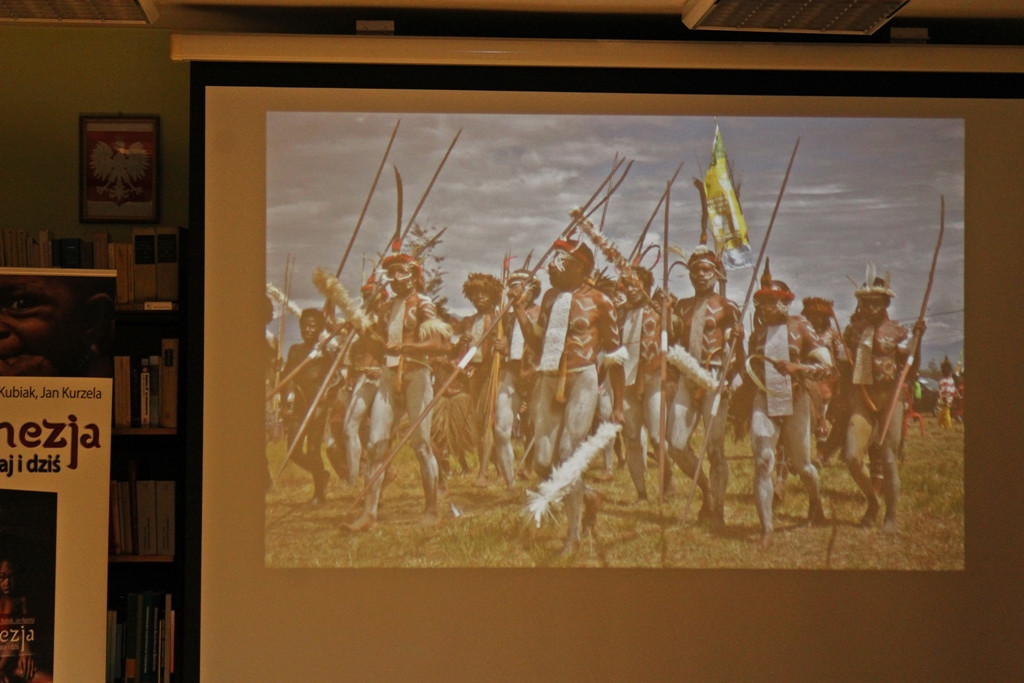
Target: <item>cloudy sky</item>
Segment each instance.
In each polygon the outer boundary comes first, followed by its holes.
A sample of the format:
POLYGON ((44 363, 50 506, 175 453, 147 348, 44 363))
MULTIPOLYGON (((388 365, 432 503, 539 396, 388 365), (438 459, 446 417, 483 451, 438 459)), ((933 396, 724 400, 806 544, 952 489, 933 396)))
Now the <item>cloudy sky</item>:
MULTIPOLYGON (((445 283, 442 293, 454 314, 469 312, 460 287, 469 271, 498 273, 506 251, 517 266, 530 250, 542 255, 568 224, 570 209, 586 202, 609 172, 617 155, 633 162, 631 170, 610 201, 604 219, 605 233, 629 252, 680 162, 684 165, 672 189, 669 211, 669 243, 690 252, 700 237, 700 203, 692 180, 703 176, 709 163, 716 122, 713 117, 271 112, 267 118, 267 282, 283 286, 286 259, 295 259, 291 294, 300 306, 322 304, 310 280, 316 266, 334 273, 346 249, 395 125, 399 128, 341 279, 351 293, 357 291, 365 261, 371 264, 388 245, 397 218, 396 168, 402 179, 402 224, 409 220, 457 132, 459 138, 415 220, 423 227, 448 229, 435 253, 444 257, 445 283)), ((732 167, 755 256, 764 239, 795 143, 799 146, 767 247, 773 275, 788 282, 797 295, 832 298, 844 325, 855 304, 851 279, 862 283, 868 261, 882 274, 890 270, 896 295, 889 314, 909 325, 919 314, 940 224, 940 198, 945 197, 945 232, 927 312, 922 359, 958 358, 963 348, 964 122, 959 119, 721 117, 718 121, 732 167)), ((742 305, 753 272, 749 269, 730 271, 728 294, 742 305)), ((670 289, 681 297, 692 293, 684 268, 674 268, 670 289)), ((658 213, 647 239, 660 242, 665 219, 658 213)), ((297 324, 291 322, 288 343, 294 340, 297 324)))

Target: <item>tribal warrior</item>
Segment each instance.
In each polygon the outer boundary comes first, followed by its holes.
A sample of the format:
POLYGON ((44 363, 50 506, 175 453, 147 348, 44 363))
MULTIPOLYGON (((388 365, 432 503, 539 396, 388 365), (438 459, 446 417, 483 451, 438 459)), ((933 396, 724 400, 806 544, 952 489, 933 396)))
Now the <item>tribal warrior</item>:
MULTIPOLYGON (((346 478, 349 485, 355 485, 360 471, 367 428, 367 416, 376 394, 384 359, 384 345, 381 338, 368 329, 356 331, 348 353, 348 370, 347 381, 351 389, 350 399, 344 415, 343 426, 344 449, 347 462, 346 478)), ((361 289, 363 311, 370 316, 375 315, 386 296, 385 291, 372 274, 361 289)))
POLYGON ((660 339, 661 317, 649 299, 654 279, 649 269, 639 266, 633 266, 622 274, 619 282, 626 302, 619 308, 619 318, 622 337, 622 345, 625 350, 623 417, 624 425, 625 461, 640 500, 648 500, 645 478, 648 444, 643 435, 645 429, 649 439, 660 442, 662 389, 660 339))
MULTIPOLYGON (((613 304, 607 297, 586 282, 594 266, 593 253, 585 243, 565 239, 557 240, 548 271, 551 288, 544 294, 537 324, 531 326, 522 301, 515 303, 516 313, 530 344, 540 351, 539 370, 533 398, 534 435, 534 465, 541 478, 546 478, 553 469, 570 458, 591 431, 598 400, 598 359, 603 352, 613 394, 612 421, 621 422, 624 353, 620 346, 620 337, 613 304)), ((586 503, 588 522, 592 523, 596 511, 597 493, 585 489, 582 479, 576 481, 564 501, 569 524, 562 554, 570 555, 578 548, 586 503)))
MULTIPOLYGON (((532 431, 530 414, 524 414, 523 407, 528 406, 536 374, 538 354, 527 344, 522 325, 514 312, 506 318, 506 333, 497 343, 496 350, 505 356, 504 367, 495 405, 494 442, 494 453, 499 462, 513 469, 513 478, 515 474, 512 440, 518 415, 519 421, 519 435, 524 435, 532 431)), ((537 300, 540 294, 541 286, 539 279, 528 270, 522 269, 510 273, 507 282, 507 295, 512 302, 519 302, 525 314, 527 325, 531 327, 536 323, 540 310, 537 300)), ((532 444, 532 439, 527 436, 527 450, 532 444)), ((526 452, 524 458, 530 455, 526 452)))
POLYGON ((323 440, 328 414, 328 402, 324 400, 313 403, 327 377, 331 362, 321 338, 325 330, 326 318, 320 309, 308 308, 301 311, 299 322, 302 341, 291 346, 288 351, 283 371, 284 376, 294 376, 284 388, 285 400, 282 412, 286 421, 287 442, 294 451, 292 461, 313 475, 314 491, 310 504, 317 507, 323 503, 329 476, 322 459, 323 440))
POLYGON ((370 419, 368 487, 363 514, 348 526, 352 531, 364 531, 375 525, 392 436, 404 412, 412 422, 423 416, 410 436, 409 444, 418 458, 425 503, 420 525, 432 525, 441 521, 438 506, 438 465, 430 445, 430 415, 422 415, 434 396, 429 361, 431 355, 447 353, 451 331, 449 326, 438 319, 435 305, 422 291, 424 285, 421 264, 413 256, 402 253, 390 253, 382 262, 393 297, 382 305, 376 330, 386 341, 384 366, 370 412, 370 419))
MULTIPOLYGON (((865 456, 883 472, 886 508, 883 531, 891 533, 896 532, 896 512, 900 489, 898 466, 903 410, 902 401, 896 400, 883 443, 877 443, 885 426, 885 413, 902 387, 897 386, 902 368, 912 351, 907 328, 889 319, 887 310, 895 294, 888 278, 875 277, 874 267, 870 264, 865 282, 855 293, 858 304, 843 335, 852 357, 851 413, 846 431, 844 458, 851 475, 867 499, 867 507, 861 523, 864 527, 875 523, 879 509, 879 503, 868 472, 864 465, 865 456)), ((920 320, 914 325, 919 337, 924 331, 924 321, 920 320)))
MULTIPOLYGON (((479 467, 475 486, 487 487, 492 444, 488 430, 493 427, 493 413, 497 390, 498 373, 495 364, 494 333, 484 337, 484 332, 491 328, 496 316, 502 290, 502 283, 493 275, 481 273, 470 273, 463 285, 463 293, 476 310, 459 322, 459 336, 455 351, 455 357, 461 357, 471 349, 475 350, 465 369, 468 380, 469 393, 475 409, 464 417, 471 421, 468 432, 474 435, 475 447, 479 461, 479 467)), ((507 485, 511 488, 513 475, 512 464, 499 458, 498 465, 507 485)))
MULTIPOLYGON (((680 371, 675 394, 669 405, 668 442, 672 458, 689 477, 696 477, 703 496, 700 518, 710 520, 715 527, 724 527, 724 505, 729 475, 724 446, 731 384, 743 363, 743 329, 738 305, 714 290, 716 283, 726 279, 721 259, 709 248, 701 244, 691 253, 687 263, 694 296, 678 300, 673 311, 671 337, 675 348, 668 358, 680 371), (705 450, 709 463, 710 482, 701 471, 697 471, 698 461, 690 442, 699 421, 704 423, 705 450), (715 388, 723 372, 726 380, 717 412, 712 418, 715 388), (736 344, 728 367, 723 367, 728 344, 736 344), (692 359, 698 368, 677 361, 683 358, 692 359), (712 381, 699 381, 699 377, 708 375, 712 381)), ((669 472, 667 470, 665 486, 670 489, 669 472)))
POLYGON ((760 289, 754 293, 755 319, 748 346, 747 377, 758 388, 753 398, 750 434, 755 467, 754 498, 762 529, 760 543, 763 548, 771 547, 773 535, 772 509, 774 489, 772 478, 777 453, 781 451, 792 470, 799 475, 808 491, 809 503, 809 523, 822 526, 826 521, 821 501, 818 472, 811 460, 811 404, 808 384, 826 376, 832 364, 830 355, 807 320, 801 316, 789 315, 789 304, 796 297, 782 280, 772 280, 767 259, 760 289))

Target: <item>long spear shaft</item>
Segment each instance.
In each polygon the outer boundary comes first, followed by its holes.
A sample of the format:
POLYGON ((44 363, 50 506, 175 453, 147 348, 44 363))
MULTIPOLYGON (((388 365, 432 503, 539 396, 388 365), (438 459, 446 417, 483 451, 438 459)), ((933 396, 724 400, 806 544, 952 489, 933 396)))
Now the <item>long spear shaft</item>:
POLYGON ((396 123, 375 175, 369 191, 340 263, 334 276, 339 279, 342 272, 366 214, 371 199, 374 193, 391 148, 396 136, 400 122, 400 118, 396 123))
MULTIPOLYGON (((607 211, 609 203, 610 202, 606 201, 602 208, 600 223, 600 227, 602 231, 604 227, 606 218, 607 211)), ((616 151, 613 161, 613 169, 617 163, 618 159, 618 154, 616 151)), ((609 188, 610 191, 610 185, 609 188)))
MULTIPOLYGON (((392 446, 387 455, 381 460, 381 464, 368 474, 363 490, 353 501, 347 512, 351 512, 365 497, 371 488, 382 476, 401 448, 409 439, 451 385, 464 370, 476 352, 476 345, 466 351, 452 372, 441 386, 435 390, 434 397, 424 408, 416 418, 410 422, 405 432, 392 446)), ((581 220, 590 215, 604 204, 610 195, 608 194, 587 212, 590 206, 610 181, 625 159, 621 159, 615 166, 588 201, 572 219, 562 232, 560 238, 568 234, 581 220)), ((510 299, 502 307, 492 321, 483 331, 481 338, 486 338, 512 306, 514 302, 510 299)), ((555 248, 553 242, 529 272, 532 278, 555 248)), ((613 188, 612 193, 620 186, 631 166, 631 161, 613 188)))
MULTIPOLYGON (((665 201, 663 240, 663 249, 665 253, 662 266, 662 293, 660 343, 661 348, 660 369, 661 394, 659 405, 659 429, 660 437, 658 443, 659 493, 659 504, 664 503, 665 499, 665 492, 664 488, 666 463, 667 413, 665 390, 667 383, 668 332, 670 324, 670 314, 668 280, 669 276, 668 251, 669 221, 669 201, 665 201)), ((672 183, 675 179, 674 175, 667 185, 664 197, 668 200, 672 183)))
POLYGON ((408 221, 402 235, 403 242, 405 237, 411 229, 419 212, 431 190, 436 180, 444 166, 450 154, 461 134, 462 130, 461 127, 457 132, 446 151, 440 163, 435 171, 424 192, 408 221))
MULTIPOLYGON (((631 261, 638 255, 643 247, 644 239, 654 219, 668 196, 670 188, 674 183, 685 162, 680 163, 668 184, 666 190, 660 197, 651 215, 647 221, 628 257, 631 261)), ((667 258, 667 252, 662 257, 667 258)), ((664 249, 668 247, 666 242, 664 249)))
MULTIPOLYGON (((723 362, 721 375, 713 396, 710 417, 706 423, 703 441, 687 500, 681 520, 684 524, 688 517, 698 480, 707 451, 711 429, 719 409, 722 392, 728 376, 728 368, 732 361, 737 342, 730 339, 723 362)), ((744 319, 747 310, 753 293, 758 274, 775 221, 800 142, 799 136, 794 146, 783 180, 751 277, 740 314, 740 321, 744 319)))
MULTIPOLYGON (((890 400, 882 430, 878 440, 878 444, 883 444, 898 401, 899 401, 902 387, 918 353, 922 335, 920 331, 920 325, 916 325, 910 347, 910 352, 904 364, 890 400)), ((940 229, 934 252, 927 283, 918 320, 918 324, 924 321, 928 302, 933 284, 939 252, 944 232, 944 196, 940 196, 940 229)))

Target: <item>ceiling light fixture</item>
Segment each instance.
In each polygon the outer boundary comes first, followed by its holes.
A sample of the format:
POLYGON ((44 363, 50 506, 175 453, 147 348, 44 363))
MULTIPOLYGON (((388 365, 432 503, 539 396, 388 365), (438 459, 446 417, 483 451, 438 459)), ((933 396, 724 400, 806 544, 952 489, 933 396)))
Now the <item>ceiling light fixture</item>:
POLYGON ((19 22, 30 23, 103 24, 132 24, 136 25, 149 24, 157 20, 159 13, 153 0, 0 0, 0 23, 19 22))
POLYGON ((892 18, 910 0, 685 0, 682 11, 682 20, 689 29, 803 33, 870 35, 892 18))

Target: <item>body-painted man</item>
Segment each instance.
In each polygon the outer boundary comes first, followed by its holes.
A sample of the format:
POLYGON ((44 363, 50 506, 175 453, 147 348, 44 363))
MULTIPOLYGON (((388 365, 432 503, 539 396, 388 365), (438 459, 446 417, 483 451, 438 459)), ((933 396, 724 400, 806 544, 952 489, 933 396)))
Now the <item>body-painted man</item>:
MULTIPOLYGON (((598 399, 598 361, 603 353, 613 394, 612 420, 621 421, 622 410, 623 352, 613 304, 605 295, 588 284, 586 280, 594 265, 593 253, 587 245, 578 241, 558 240, 547 270, 551 287, 543 297, 537 324, 529 327, 525 307, 521 302, 516 304, 516 313, 527 334, 527 339, 539 352, 538 375, 532 399, 534 424, 534 466, 541 478, 546 478, 553 468, 569 459, 591 432, 598 399)), ((585 498, 590 509, 588 519, 596 508, 596 493, 587 492, 581 479, 576 481, 564 500, 568 526, 563 553, 570 554, 578 548, 583 519, 585 498)))
POLYGON ((693 251, 686 262, 695 295, 677 301, 673 310, 671 340, 681 351, 669 354, 669 359, 679 370, 675 393, 669 405, 668 442, 672 458, 689 477, 696 475, 703 499, 700 517, 709 520, 716 526, 724 526, 724 505, 729 475, 724 446, 731 383, 743 362, 743 332, 738 305, 715 290, 715 286, 726 277, 721 261, 713 250, 701 245, 693 251), (709 465, 708 476, 696 470, 698 463, 691 440, 698 423, 703 423, 706 455, 709 465), (713 414, 715 388, 723 372, 727 376, 717 411, 713 414), (680 363, 681 358, 693 361, 712 381, 700 381, 688 362, 680 363), (723 367, 730 343, 736 345, 728 367, 723 367))
POLYGON ((845 436, 845 428, 849 415, 849 396, 840 390, 844 384, 848 385, 850 367, 841 333, 834 322, 835 317, 832 300, 817 297, 807 297, 802 300, 803 306, 801 313, 811 324, 822 343, 829 352, 833 362, 832 368, 824 378, 810 385, 812 406, 812 431, 817 442, 817 453, 822 464, 826 464, 841 447, 845 436), (846 377, 846 382, 841 382, 841 377, 846 377))
MULTIPOLYGON (((351 390, 350 397, 344 416, 342 429, 347 467, 346 478, 350 486, 357 483, 364 452, 364 443, 368 437, 367 417, 376 394, 384 362, 384 342, 372 329, 357 331, 349 349, 347 380, 351 390)), ((369 316, 375 316, 387 294, 372 275, 361 289, 364 312, 369 316)))
POLYGON ((619 309, 619 322, 622 338, 622 345, 627 355, 623 366, 624 380, 623 416, 624 454, 626 465, 640 500, 648 500, 645 478, 648 445, 643 433, 645 427, 648 437, 658 443, 661 437, 661 410, 662 392, 660 340, 661 318, 650 299, 654 278, 648 269, 634 265, 620 276, 620 284, 624 297, 624 303, 619 309))
MULTIPOLYGON (((515 470, 512 437, 519 417, 520 435, 524 437, 525 447, 532 450, 532 428, 530 415, 523 413, 523 407, 528 406, 536 374, 538 357, 535 351, 527 344, 522 325, 514 312, 506 317, 504 333, 496 348, 505 358, 495 406, 494 437, 494 454, 501 466, 511 473, 511 478, 506 481, 510 488, 514 483, 515 470)), ((540 280, 528 270, 517 270, 509 274, 506 288, 509 301, 518 302, 525 314, 526 322, 532 329, 541 311, 537 302, 541 289, 540 280)), ((529 453, 524 453, 524 457, 529 457, 529 453)))
POLYGON ((368 487, 362 515, 348 526, 356 532, 371 528, 376 523, 379 499, 392 438, 403 414, 412 422, 419 420, 408 441, 418 460, 425 503, 420 522, 423 526, 435 524, 441 520, 438 505, 438 465, 431 448, 430 435, 430 415, 423 414, 433 397, 433 387, 429 361, 431 355, 445 353, 449 350, 450 327, 438 319, 436 306, 422 291, 424 285, 421 265, 414 257, 401 253, 390 253, 382 262, 393 297, 382 305, 378 319, 377 332, 385 341, 385 362, 370 412, 368 487))
POLYGON ((795 296, 784 281, 772 280, 767 260, 760 289, 754 293, 755 319, 748 346, 749 359, 747 363, 748 377, 757 388, 753 398, 750 434, 755 467, 754 498, 762 529, 760 543, 763 548, 771 547, 773 536, 772 508, 774 491, 773 478, 776 455, 781 451, 786 459, 790 470, 798 474, 807 490, 809 501, 809 523, 819 525, 826 522, 821 502, 818 472, 811 461, 811 399, 808 385, 825 377, 832 366, 831 356, 808 321, 801 316, 789 315, 789 305, 795 296))
MULTIPOLYGON (((900 487, 898 456, 902 434, 903 404, 897 399, 887 429, 884 416, 900 388, 898 384, 902 368, 911 352, 908 330, 898 323, 889 319, 887 310, 895 294, 887 278, 874 277, 874 266, 869 266, 866 281, 855 293, 858 304, 844 333, 844 339, 852 357, 852 374, 850 391, 851 413, 847 426, 843 456, 852 477, 867 499, 867 507, 860 524, 868 527, 875 522, 879 509, 879 503, 868 472, 865 468, 865 457, 882 473, 886 508, 883 530, 890 533, 896 531, 896 516, 900 487), (884 428, 886 432, 884 442, 878 443, 884 428)), ((914 329, 923 335, 924 323, 919 320, 914 329)))

